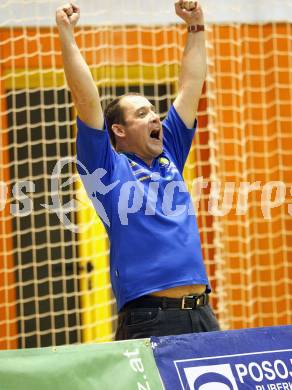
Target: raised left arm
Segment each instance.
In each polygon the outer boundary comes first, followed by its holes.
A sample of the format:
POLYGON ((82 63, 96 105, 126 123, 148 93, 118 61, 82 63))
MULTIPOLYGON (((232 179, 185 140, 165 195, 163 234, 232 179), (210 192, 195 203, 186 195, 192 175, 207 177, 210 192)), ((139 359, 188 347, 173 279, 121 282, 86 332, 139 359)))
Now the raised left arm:
MULTIPOLYGON (((202 92, 203 85, 206 77, 207 66, 205 40, 205 31, 193 31, 187 33, 187 40, 182 59, 181 70, 179 81, 179 87, 178 94, 174 102, 174 107, 188 128, 192 128, 197 114, 198 105, 202 92)), ((203 12, 201 7, 197 1, 188 1, 180 0, 175 3, 176 14, 186 22, 187 26, 204 26, 204 21, 203 12)))

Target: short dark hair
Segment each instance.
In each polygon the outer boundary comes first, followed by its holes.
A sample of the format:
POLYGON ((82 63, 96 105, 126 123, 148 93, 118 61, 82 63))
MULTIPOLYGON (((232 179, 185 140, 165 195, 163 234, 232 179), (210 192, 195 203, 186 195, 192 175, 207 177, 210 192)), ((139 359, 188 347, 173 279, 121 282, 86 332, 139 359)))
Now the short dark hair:
POLYGON ((105 119, 111 142, 114 148, 116 148, 116 141, 115 134, 112 129, 112 125, 114 124, 118 124, 125 125, 124 111, 120 103, 123 98, 129 96, 143 96, 143 95, 139 93, 130 92, 116 98, 109 103, 105 109, 104 112, 105 119))

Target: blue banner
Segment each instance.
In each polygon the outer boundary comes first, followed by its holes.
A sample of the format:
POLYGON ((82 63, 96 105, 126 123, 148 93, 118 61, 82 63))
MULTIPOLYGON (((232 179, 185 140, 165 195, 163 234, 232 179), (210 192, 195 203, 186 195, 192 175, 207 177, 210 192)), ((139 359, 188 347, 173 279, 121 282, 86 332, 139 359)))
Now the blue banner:
POLYGON ((155 337, 151 338, 155 359, 165 386, 166 390, 177 390, 181 389, 198 390, 292 390, 292 325, 283 327, 249 329, 234 331, 227 331, 184 335, 159 338, 155 337))

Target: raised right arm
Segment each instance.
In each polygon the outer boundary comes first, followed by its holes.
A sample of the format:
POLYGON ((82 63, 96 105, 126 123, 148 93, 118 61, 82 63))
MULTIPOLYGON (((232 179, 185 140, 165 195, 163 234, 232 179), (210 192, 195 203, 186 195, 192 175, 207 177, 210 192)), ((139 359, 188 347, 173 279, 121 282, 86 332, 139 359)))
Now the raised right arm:
POLYGON ((80 10, 78 6, 72 3, 69 3, 57 9, 56 14, 56 21, 59 33, 64 69, 67 83, 71 92, 73 101, 79 117, 84 122, 90 127, 97 129, 102 129, 104 124, 104 118, 97 87, 94 81, 89 68, 81 54, 74 38, 74 29, 80 17, 80 10))

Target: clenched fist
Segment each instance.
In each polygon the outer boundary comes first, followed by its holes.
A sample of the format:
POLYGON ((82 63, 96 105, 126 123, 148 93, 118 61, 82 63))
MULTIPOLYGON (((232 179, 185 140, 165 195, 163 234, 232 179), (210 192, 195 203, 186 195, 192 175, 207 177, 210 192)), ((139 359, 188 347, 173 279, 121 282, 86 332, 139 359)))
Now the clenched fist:
POLYGON ((56 12, 56 22, 59 28, 60 27, 69 27, 74 28, 78 21, 80 17, 80 9, 76 4, 72 3, 68 3, 58 8, 56 12))
POLYGON ((189 25, 197 24, 201 25, 204 24, 204 20, 203 13, 201 6, 200 6, 198 1, 190 1, 180 0, 175 3, 175 6, 176 14, 182 19, 189 25))

